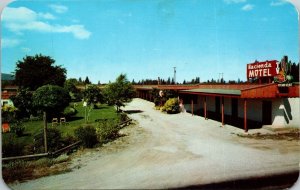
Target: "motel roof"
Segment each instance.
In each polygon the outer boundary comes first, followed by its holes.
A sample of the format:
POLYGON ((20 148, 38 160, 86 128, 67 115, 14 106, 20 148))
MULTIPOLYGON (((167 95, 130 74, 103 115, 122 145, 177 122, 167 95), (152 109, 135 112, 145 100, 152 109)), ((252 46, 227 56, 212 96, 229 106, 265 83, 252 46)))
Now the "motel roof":
POLYGON ((271 83, 267 84, 209 84, 187 85, 134 85, 137 90, 149 91, 155 88, 165 90, 163 89, 177 90, 182 94, 190 94, 210 96, 236 97, 237 98, 250 98, 248 99, 257 98, 269 98, 292 97, 299 97, 299 84, 294 84, 290 86, 281 86, 276 83, 271 83))
POLYGON ((224 89, 223 89, 193 89, 189 90, 183 90, 180 92, 184 92, 199 93, 215 94, 233 95, 241 95, 241 90, 224 89))

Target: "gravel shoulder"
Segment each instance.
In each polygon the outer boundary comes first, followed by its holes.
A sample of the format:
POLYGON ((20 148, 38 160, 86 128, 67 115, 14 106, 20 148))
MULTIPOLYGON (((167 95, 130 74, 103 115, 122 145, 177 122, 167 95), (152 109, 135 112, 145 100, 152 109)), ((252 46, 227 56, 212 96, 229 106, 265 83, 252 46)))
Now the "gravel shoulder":
MULTIPOLYGON (((75 156, 70 165, 73 171, 66 173, 42 178, 22 183, 8 184, 13 189, 118 189, 171 188, 213 183, 249 177, 270 175, 299 170, 300 152, 299 139, 295 138, 280 139, 266 138, 246 138, 243 131, 231 126, 220 127, 220 123, 212 120, 206 120, 201 117, 185 113, 168 115, 155 110, 153 104, 141 99, 135 99, 123 109, 128 112, 130 117, 135 120, 135 124, 122 129, 124 136, 102 147, 84 152, 75 156)), ((262 129, 250 132, 263 134, 270 133, 262 129)))

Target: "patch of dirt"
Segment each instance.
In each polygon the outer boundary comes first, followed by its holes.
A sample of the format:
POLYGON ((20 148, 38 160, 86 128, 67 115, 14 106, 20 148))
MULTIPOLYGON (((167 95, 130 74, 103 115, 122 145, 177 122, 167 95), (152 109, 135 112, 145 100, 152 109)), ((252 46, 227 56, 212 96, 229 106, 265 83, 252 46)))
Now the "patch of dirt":
POLYGON ((90 160, 95 160, 99 158, 107 155, 111 155, 122 151, 126 151, 130 146, 137 145, 141 143, 146 139, 148 135, 146 131, 143 128, 139 127, 133 120, 133 123, 123 128, 119 131, 119 137, 116 139, 100 146, 92 149, 80 149, 72 155, 72 163, 69 168, 72 170, 75 169, 79 169, 87 164, 84 163, 86 163, 90 160))
POLYGON ((298 141, 300 136, 299 130, 295 130, 295 131, 281 133, 269 134, 259 134, 261 133, 249 134, 245 135, 241 134, 237 134, 237 136, 247 138, 262 140, 268 139, 277 140, 297 141, 298 141))
POLYGON ((14 169, 5 168, 2 170, 3 176, 3 178, 6 183, 10 183, 15 181, 19 181, 20 182, 35 179, 46 176, 58 174, 72 171, 69 167, 69 162, 64 162, 56 164, 55 164, 49 167, 47 166, 35 166, 30 163, 34 162, 35 161, 30 161, 25 163, 28 163, 23 167, 18 168, 18 170, 14 169))
POLYGON ((68 172, 72 171, 71 170, 69 167, 69 163, 68 162, 64 162, 62 163, 56 164, 50 167, 45 167, 34 169, 32 176, 33 179, 39 178, 45 176, 58 174, 68 172))

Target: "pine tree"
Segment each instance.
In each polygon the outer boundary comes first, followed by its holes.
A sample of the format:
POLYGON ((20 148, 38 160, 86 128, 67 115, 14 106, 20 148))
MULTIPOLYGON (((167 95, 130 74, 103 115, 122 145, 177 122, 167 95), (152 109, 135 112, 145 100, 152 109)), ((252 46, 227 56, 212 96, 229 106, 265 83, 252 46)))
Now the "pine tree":
POLYGON ((86 78, 84 82, 86 84, 91 84, 91 83, 89 79, 87 75, 86 78))

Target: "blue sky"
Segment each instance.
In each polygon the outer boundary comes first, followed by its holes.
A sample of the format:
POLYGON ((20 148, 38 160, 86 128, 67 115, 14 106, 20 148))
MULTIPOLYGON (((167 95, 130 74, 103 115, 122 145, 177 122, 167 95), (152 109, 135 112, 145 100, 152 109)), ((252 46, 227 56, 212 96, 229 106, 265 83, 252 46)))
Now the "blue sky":
POLYGON ((246 80, 246 64, 256 61, 280 60, 283 55, 288 55, 293 62, 299 62, 298 13, 293 5, 284 0, 148 0, 74 0, 56 1, 36 0, 34 1, 16 1, 9 4, 3 11, 1 21, 2 31, 2 63, 1 67, 2 73, 13 73, 17 61, 28 55, 42 54, 50 56, 56 60, 56 64, 67 68, 67 78, 76 78, 88 76, 93 83, 113 81, 121 73, 126 73, 129 80, 135 79, 135 81, 148 78, 154 79, 158 77, 166 79, 173 76, 173 67, 177 66, 177 81, 190 80, 195 77, 200 77, 201 82, 212 78, 217 79, 222 72, 225 80, 246 80))

